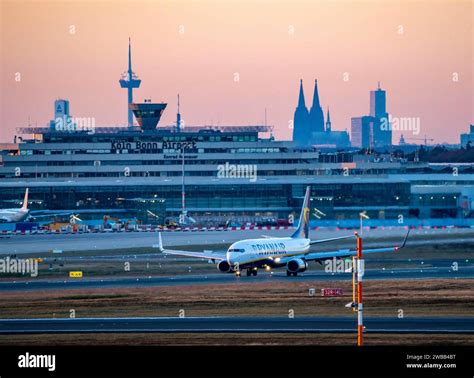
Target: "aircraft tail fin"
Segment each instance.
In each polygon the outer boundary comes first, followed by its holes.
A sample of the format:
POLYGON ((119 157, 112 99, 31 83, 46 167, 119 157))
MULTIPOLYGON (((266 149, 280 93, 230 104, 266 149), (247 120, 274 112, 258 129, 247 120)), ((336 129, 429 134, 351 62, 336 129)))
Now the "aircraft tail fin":
POLYGON ((161 232, 159 232, 158 235, 158 240, 159 242, 158 247, 161 253, 162 252, 164 251, 162 240, 161 232))
POLYGON ((28 210, 28 194, 29 190, 30 189, 26 188, 23 204, 21 210, 28 210))
POLYGON ((297 230, 293 233, 292 238, 309 238, 309 221, 310 209, 309 205, 310 199, 310 192, 311 190, 310 186, 307 186, 305 195, 301 212, 298 226, 297 230))

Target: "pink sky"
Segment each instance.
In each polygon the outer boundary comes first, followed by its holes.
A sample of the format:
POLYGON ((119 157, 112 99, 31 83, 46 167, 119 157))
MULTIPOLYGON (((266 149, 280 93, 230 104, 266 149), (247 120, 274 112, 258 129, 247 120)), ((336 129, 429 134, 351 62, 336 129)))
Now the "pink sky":
MULTIPOLYGON (((76 117, 95 117, 96 126, 126 125, 126 91, 119 87, 118 79, 127 66, 127 38, 132 37, 134 70, 142 80, 141 88, 134 92, 134 99, 139 102, 146 98, 169 103, 160 125, 174 123, 177 92, 181 94, 181 114, 187 124, 261 124, 267 107, 268 123, 274 125, 277 139, 291 139, 289 125, 297 102, 299 78, 304 80, 307 105, 311 104, 314 79, 318 79, 321 102, 325 113, 329 105, 334 130, 350 129, 350 117, 368 114, 369 108, 369 90, 376 88, 378 80, 387 92, 387 109, 394 117, 419 117, 421 125, 420 137, 427 135, 439 142, 459 143, 459 133, 467 131, 470 123, 474 123, 473 74, 473 3, 469 1, 254 1, 1 1, 0 142, 12 141, 16 127, 29 124, 43 126, 53 117, 53 102, 58 96, 71 101, 71 114, 76 117), (15 81, 15 73, 21 73, 21 81, 15 81), (343 81, 344 73, 348 73, 349 81, 343 81), (236 73, 240 76, 239 82, 233 81, 236 73), (458 74, 458 81, 453 81, 454 72, 458 74), (72 25, 76 34, 69 33, 72 25)), ((394 133, 393 142, 398 143, 399 133, 394 133)))

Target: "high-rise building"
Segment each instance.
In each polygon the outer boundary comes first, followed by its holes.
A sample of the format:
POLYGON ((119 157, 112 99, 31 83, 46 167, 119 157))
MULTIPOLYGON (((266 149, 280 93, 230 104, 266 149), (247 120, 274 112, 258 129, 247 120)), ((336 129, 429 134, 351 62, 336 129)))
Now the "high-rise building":
POLYGON ((75 129, 75 125, 72 121, 69 111, 69 101, 64 99, 57 99, 54 103, 54 119, 50 121, 50 127, 52 130, 63 131, 67 130, 70 131, 75 129))
POLYGON ((375 137, 376 131, 380 126, 380 121, 378 118, 370 116, 363 116, 361 117, 355 117, 351 118, 351 145, 354 147, 372 149, 375 147, 375 137))
POLYGON ((370 91, 370 116, 379 119, 379 126, 374 131, 374 147, 380 148, 392 145, 392 132, 387 111, 386 110, 386 91, 381 89, 379 82, 377 90, 370 91))
POLYGON ((300 86, 298 104, 294 114, 293 135, 293 141, 298 145, 302 146, 310 144, 309 114, 305 102, 304 92, 303 88, 302 79, 300 82, 300 86))
POLYGON ((370 91, 370 116, 380 118, 386 115, 386 92, 380 88, 380 84, 378 84, 378 88, 374 91, 370 91))
POLYGON ((316 79, 315 82, 314 91, 312 105, 309 115, 309 123, 311 132, 324 132, 324 120, 323 111, 320 104, 319 97, 317 81, 316 79))
POLYGON ((474 148, 474 125, 470 125, 470 132, 461 134, 460 138, 461 146, 463 147, 467 147, 469 143, 469 146, 473 148, 474 148))
POLYGON ((388 114, 386 110, 386 91, 382 90, 379 83, 377 90, 370 91, 370 114, 367 116, 355 117, 351 118, 351 144, 353 147, 374 149, 375 148, 382 149, 392 145, 392 132, 388 114))

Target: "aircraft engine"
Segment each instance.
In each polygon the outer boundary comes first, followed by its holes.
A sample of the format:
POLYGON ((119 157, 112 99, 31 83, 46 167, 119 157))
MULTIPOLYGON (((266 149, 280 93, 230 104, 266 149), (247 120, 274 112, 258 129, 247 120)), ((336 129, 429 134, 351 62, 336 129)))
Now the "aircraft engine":
POLYGON ((223 260, 218 263, 217 267, 220 272, 226 273, 230 273, 234 271, 232 267, 230 265, 226 260, 223 260))
POLYGON ((292 273, 303 272, 307 269, 308 265, 307 262, 302 259, 297 258, 290 260, 287 264, 287 270, 292 273))

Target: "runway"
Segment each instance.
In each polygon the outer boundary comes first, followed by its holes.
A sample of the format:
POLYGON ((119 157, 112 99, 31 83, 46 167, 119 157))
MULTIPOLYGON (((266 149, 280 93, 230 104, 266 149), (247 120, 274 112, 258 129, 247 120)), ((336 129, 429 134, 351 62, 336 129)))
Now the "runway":
MULTIPOLYGON (((169 317, 155 317, 151 318, 117 318, 35 319, 0 319, 0 334, 35 334, 58 333, 352 333, 356 332, 357 317, 297 317, 293 318, 273 317, 191 317, 187 318, 169 317)), ((431 334, 456 333, 474 333, 474 317, 464 318, 409 318, 386 317, 382 318, 364 318, 365 332, 374 333, 427 333, 431 334)))
MULTIPOLYGON (((126 233, 50 234, 42 234, 2 236, 0 240, 1 247, 0 254, 43 254, 55 249, 65 252, 72 251, 88 251, 133 248, 151 248, 158 243, 158 232, 130 232, 126 233)), ((197 246, 213 245, 218 244, 230 244, 239 240, 253 238, 260 238, 264 235, 283 237, 291 235, 292 230, 240 230, 232 231, 168 232, 163 233, 163 244, 167 247, 192 245, 197 246)), ((428 240, 436 239, 436 243, 458 243, 473 242, 474 229, 448 228, 450 229, 420 229, 412 230, 409 241, 410 245, 424 244, 428 240), (426 241, 419 240, 421 238, 426 241)), ((387 239, 393 240, 394 246, 401 241, 406 233, 406 229, 402 227, 390 229, 378 229, 364 230, 363 235, 365 245, 369 246, 375 243, 386 244, 387 239)), ((310 231, 310 235, 313 239, 334 237, 353 234, 354 230, 319 229, 310 231)), ((356 245, 354 241, 329 243, 328 247, 352 246, 356 245)))
MULTIPOLYGON (((135 277, 106 278, 100 279, 57 279, 53 280, 37 279, 32 279, 25 281, 14 281, 0 282, 0 291, 50 290, 73 289, 93 289, 127 287, 146 287, 227 284, 264 283, 279 281, 291 282, 312 281, 330 281, 345 280, 350 281, 351 273, 327 273, 323 270, 302 273, 296 277, 287 277, 283 270, 273 273, 262 272, 257 277, 237 277, 233 274, 216 273, 205 275, 186 275, 135 277)), ((474 278, 474 265, 459 266, 458 271, 453 271, 448 267, 376 269, 366 269, 364 280, 388 280, 450 278, 448 279, 474 278)))

